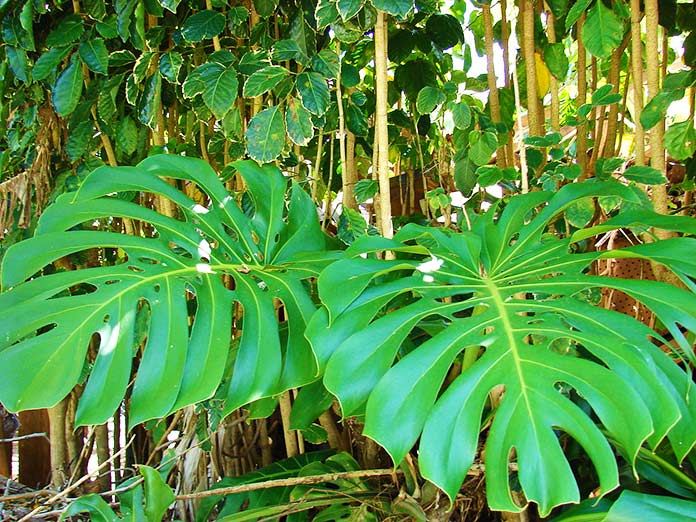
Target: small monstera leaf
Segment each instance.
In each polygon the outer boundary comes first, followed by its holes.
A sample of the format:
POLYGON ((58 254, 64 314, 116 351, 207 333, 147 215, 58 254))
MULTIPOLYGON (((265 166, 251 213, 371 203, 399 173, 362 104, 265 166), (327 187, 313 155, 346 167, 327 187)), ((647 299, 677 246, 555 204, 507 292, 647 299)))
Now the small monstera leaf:
POLYGON ((635 199, 631 190, 615 182, 568 185, 554 195, 540 192, 513 197, 501 213, 490 212, 478 218, 467 232, 408 225, 393 240, 363 236, 346 251, 344 258, 327 267, 318 280, 323 304, 308 326, 308 334, 324 373, 324 385, 339 398, 345 415, 365 414, 365 434, 382 444, 397 464, 419 439, 419 461, 423 475, 455 498, 476 456, 480 432, 490 422, 485 453, 488 502, 495 510, 520 511, 511 494, 510 456, 516 454, 517 478, 527 500, 537 503, 543 516, 559 504, 579 501, 579 489, 558 438, 561 431, 580 443, 595 465, 603 495, 618 486, 617 464, 608 439, 617 441, 631 463, 644 441, 654 446, 667 436, 681 459, 696 443, 695 392, 689 376, 666 354, 648 340, 661 335, 631 317, 591 304, 587 294, 601 287, 618 289, 636 298, 654 311, 658 320, 678 339, 682 356, 694 360, 681 329, 696 331, 696 295, 686 290, 654 281, 625 280, 593 275, 587 270, 598 257, 643 257, 670 266, 687 281, 696 274, 693 256, 696 239, 677 238, 608 253, 576 251, 576 242, 594 234, 638 221, 651 226, 650 221, 696 233, 694 220, 659 217, 646 210, 565 239, 545 232, 572 202, 591 196, 612 195, 635 199), (397 260, 380 260, 372 255, 383 250, 397 253, 397 260), (453 369, 463 367, 460 376, 453 369))
POLYGON ((220 385, 228 357, 235 357, 233 372, 224 392, 226 412, 255 400, 317 379, 317 363, 304 334, 306 323, 316 309, 305 280, 315 276, 326 261, 325 243, 311 200, 295 182, 286 193, 288 181, 275 166, 261 167, 247 160, 233 164, 247 183, 245 211, 227 191, 213 170, 200 160, 171 155, 152 156, 135 167, 101 167, 87 177, 77 192, 61 196, 42 216, 35 237, 9 248, 2 265, 0 344, 0 401, 13 410, 49 407, 64 397, 81 378, 90 342, 96 334, 99 344, 77 413, 77 424, 100 424, 110 417, 123 399, 131 379, 133 357, 142 347, 142 355, 130 396, 130 421, 133 425, 210 397, 220 385), (36 276, 43 268, 60 257, 97 248, 102 255, 119 252, 122 263, 36 276), (168 199, 176 209, 172 218, 117 196, 128 191, 144 192, 168 199), (95 225, 110 222, 114 217, 131 219, 154 231, 148 238, 98 230, 95 225), (187 187, 187 194, 199 194, 195 201, 162 178, 172 178, 187 187), (145 341, 136 340, 136 324, 146 326, 145 341), (233 321, 241 337, 232 344, 233 321))

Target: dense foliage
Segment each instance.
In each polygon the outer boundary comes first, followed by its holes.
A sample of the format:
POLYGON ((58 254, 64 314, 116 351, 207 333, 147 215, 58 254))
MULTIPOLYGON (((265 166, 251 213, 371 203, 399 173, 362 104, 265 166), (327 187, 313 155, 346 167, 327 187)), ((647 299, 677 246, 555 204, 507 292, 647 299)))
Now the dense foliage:
MULTIPOLYGON (((177 503, 180 518, 327 520, 441 517, 443 504, 455 508, 472 469, 485 469, 487 504, 493 510, 520 512, 531 502, 539 517, 612 521, 644 509, 672 521, 694 512, 696 417, 692 372, 696 323, 692 157, 696 149, 693 110, 696 11, 691 4, 640 2, 565 1, 439 5, 428 0, 196 2, 161 0, 75 0, 69 3, 0 2, 3 50, 0 115, 9 123, 0 132, 0 286, 0 402, 11 411, 39 408, 71 412, 62 422, 103 430, 111 418, 146 438, 144 459, 130 453, 125 464, 137 466, 145 484, 127 476, 119 515, 99 496, 84 497, 66 510, 116 522, 122 516, 160 520, 176 498, 166 479, 183 495, 219 480, 219 489, 292 478, 299 481, 258 494, 241 490, 195 505, 177 503), (390 458, 405 476, 402 495, 377 489, 364 475, 390 458), (242 446, 260 456, 231 466, 212 458, 237 422, 242 446), (602 267, 606 260, 634 260, 651 273, 632 278, 602 267), (179 433, 175 459, 161 449, 173 429, 179 433), (636 244, 607 249, 605 242, 623 235, 636 244), (335 453, 302 450, 304 444, 329 445, 335 453), (199 486, 187 481, 194 454, 199 486), (275 420, 279 425, 274 445, 267 442, 275 420), (664 494, 685 499, 668 506, 664 494), (618 294, 633 304, 620 309, 618 294)), ((55 464, 76 473, 80 466, 64 457, 55 464)))

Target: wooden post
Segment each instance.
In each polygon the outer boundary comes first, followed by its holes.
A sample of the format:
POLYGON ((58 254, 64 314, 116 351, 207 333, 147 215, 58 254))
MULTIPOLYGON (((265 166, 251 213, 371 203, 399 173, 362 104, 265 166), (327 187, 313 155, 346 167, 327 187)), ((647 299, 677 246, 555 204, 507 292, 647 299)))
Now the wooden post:
MULTIPOLYGON (((50 443, 46 438, 38 437, 20 441, 18 449, 19 455, 19 481, 23 484, 35 489, 43 488, 50 483, 51 469, 50 443)), ((44 433, 48 435, 50 431, 47 409, 25 411, 19 414, 20 424, 19 435, 26 435, 34 433, 44 433)))

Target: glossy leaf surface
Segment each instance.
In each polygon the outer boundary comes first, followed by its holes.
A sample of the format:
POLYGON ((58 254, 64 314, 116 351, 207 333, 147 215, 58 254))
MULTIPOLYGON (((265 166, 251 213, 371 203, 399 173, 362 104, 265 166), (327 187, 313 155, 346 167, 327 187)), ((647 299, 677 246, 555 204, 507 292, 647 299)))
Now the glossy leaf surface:
POLYGON ((254 210, 245 214, 208 165, 199 160, 162 154, 148 158, 136 167, 102 168, 95 170, 75 193, 64 195, 43 214, 35 237, 10 248, 3 260, 0 304, 7 313, 0 327, 0 379, 9 384, 0 390, 0 400, 11 410, 49 407, 65 396, 80 378, 91 337, 97 333, 99 349, 77 411, 77 424, 100 424, 110 417, 122 399, 131 378, 131 360, 138 347, 135 332, 137 322, 147 323, 147 336, 131 395, 130 418, 131 426, 210 397, 220 384, 227 357, 235 357, 233 374, 223 393, 227 412, 254 400, 316 380, 317 366, 304 334, 305 324, 316 308, 303 281, 314 276, 325 261, 324 241, 311 200, 296 183, 286 193, 287 180, 275 166, 260 167, 252 161, 233 164, 245 179, 254 210), (58 257, 95 248, 118 253, 118 264, 33 277, 58 257), (136 237, 92 229, 92 224, 104 222, 110 215, 150 223, 158 233, 154 238, 136 237), (170 200, 178 210, 178 217, 168 217, 113 195, 130 190, 154 193, 170 200), (238 349, 231 353, 232 307, 236 301, 245 314, 238 349), (202 196, 200 204, 161 179, 167 176, 198 187, 202 196), (286 334, 281 338, 274 302, 285 304, 286 334), (234 281, 231 291, 222 282, 227 277, 234 281), (189 326, 187 315, 192 313, 193 321, 189 326))
MULTIPOLYGON (((346 415, 366 413, 365 434, 382 444, 398 464, 420 437, 419 460, 424 476, 455 497, 476 455, 483 412, 489 410, 489 394, 501 384, 505 390, 488 432, 485 461, 489 505, 496 510, 519 511, 510 493, 508 465, 512 449, 517 450, 518 478, 527 499, 538 503, 541 514, 546 514, 556 505, 580 500, 577 484, 558 440, 557 430, 567 433, 583 447, 595 466, 603 494, 618 486, 617 466, 608 441, 590 417, 572 399, 571 388, 587 402, 611 437, 619 442, 631 463, 645 440, 654 445, 667 435, 679 459, 696 443, 695 394, 687 375, 647 338, 661 336, 633 318, 591 305, 584 295, 601 286, 621 290, 647 305, 679 342, 685 358, 693 357, 679 326, 696 331, 696 297, 688 291, 652 281, 624 280, 588 275, 585 270, 598 256, 644 257, 668 265, 681 274, 696 275, 696 263, 684 260, 696 241, 684 238, 637 246, 620 253, 573 253, 575 239, 545 235, 545 229, 569 205, 589 196, 610 195, 633 199, 632 191, 615 183, 566 186, 554 196, 542 192, 513 198, 495 222, 490 212, 472 223, 472 231, 459 233, 411 225, 401 230, 393 240, 363 237, 350 247, 345 258, 328 267, 319 278, 319 290, 326 309, 319 310, 307 329, 321 367, 326 366, 324 384, 337 396, 346 415), (441 391, 451 365, 462 357, 474 363, 441 391), (360 257, 384 250, 398 251, 403 259, 389 261, 360 257), (417 332, 421 342, 410 352, 401 351, 406 336, 417 332), (564 344, 583 347, 583 351, 559 349, 564 344)), ((696 228, 694 223, 659 217, 663 225, 696 228)), ((646 211, 642 222, 658 218, 646 211)), ((618 220, 607 228, 625 225, 618 220)))

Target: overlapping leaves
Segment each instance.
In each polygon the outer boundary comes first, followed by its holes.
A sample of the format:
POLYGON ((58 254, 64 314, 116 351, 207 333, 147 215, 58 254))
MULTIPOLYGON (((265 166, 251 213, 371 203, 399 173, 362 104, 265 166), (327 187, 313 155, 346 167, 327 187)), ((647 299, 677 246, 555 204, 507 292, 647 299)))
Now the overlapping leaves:
POLYGON ((315 380, 318 371, 314 356, 303 334, 307 320, 316 310, 305 280, 316 275, 326 259, 324 241, 311 200, 296 183, 286 194, 287 180, 276 167, 241 161, 233 164, 246 180, 251 210, 244 211, 205 162, 178 156, 159 155, 148 158, 136 167, 100 168, 89 175, 76 193, 63 195, 42 217, 35 237, 10 248, 3 260, 0 305, 5 313, 0 329, 0 401, 12 410, 47 407, 64 397, 80 379, 92 336, 98 334, 98 350, 77 413, 78 424, 100 424, 111 416, 127 392, 131 378, 133 356, 143 348, 139 366, 130 394, 130 424, 136 424, 210 397, 219 387, 228 357, 235 357, 232 376, 225 388, 227 412, 253 400, 315 380), (92 249, 121 253, 122 263, 34 277, 47 265, 58 258, 92 249), (116 216, 149 224, 157 232, 155 237, 129 236, 91 228, 116 216), (177 208, 177 217, 167 217, 113 194, 130 191, 148 193, 169 199, 177 208), (201 195, 195 201, 161 178, 173 178, 201 195), (235 324, 242 336, 231 344, 235 302, 244 319, 235 324), (145 323, 147 337, 140 347, 135 337, 145 323), (283 304, 282 328, 277 311, 279 302, 283 304), (223 282, 232 279, 231 291, 223 282))
MULTIPOLYGON (((645 440, 655 446, 667 435, 679 459, 684 457, 696 441, 696 420, 693 409, 696 398, 688 377, 670 357, 649 341, 659 334, 628 316, 592 305, 585 295, 602 286, 623 291, 653 309, 659 322, 678 340, 680 356, 694 359, 681 329, 696 331, 696 296, 689 291, 653 281, 622 280, 590 275, 588 268, 600 255, 645 257, 669 266, 687 281, 696 274, 696 265, 688 255, 696 247, 694 239, 678 238, 608 254, 573 252, 577 240, 614 227, 631 225, 636 216, 619 218, 600 229, 579 232, 571 239, 545 234, 548 225, 571 203, 587 196, 610 195, 632 198, 630 190, 615 183, 569 185, 556 194, 538 193, 513 198, 496 220, 492 211, 474 222, 471 231, 460 233, 408 225, 392 240, 364 236, 350 247, 345 258, 329 266, 319 278, 320 295, 326 307, 315 315, 307 331, 322 367, 326 365, 324 384, 339 398, 345 415, 365 413, 365 434, 381 443, 398 463, 420 437, 419 458, 422 473, 454 498, 475 458, 484 416, 492 415, 485 455, 488 501, 493 509, 519 511, 510 491, 509 459, 515 454, 519 470, 517 477, 527 499, 538 503, 543 515, 559 504, 579 501, 578 487, 557 435, 564 432, 581 444, 594 464, 603 494, 618 486, 618 474, 614 454, 604 433, 619 443, 630 463, 645 440), (498 408, 491 407, 490 393, 501 385, 505 388, 498 408), (371 258, 374 252, 389 250, 398 253, 396 261, 371 258), (454 363, 464 365, 461 375, 451 373, 454 363), (591 416, 580 405, 578 396, 593 410, 591 416), (417 341, 408 349, 407 336, 417 341)), ((696 232, 692 219, 655 217, 651 212, 638 212, 639 221, 696 232)))

